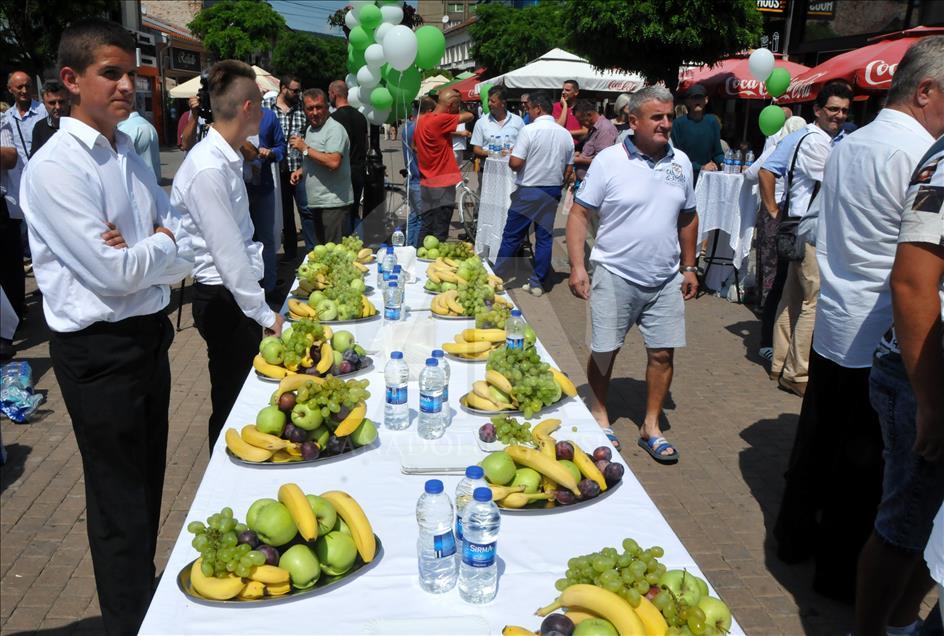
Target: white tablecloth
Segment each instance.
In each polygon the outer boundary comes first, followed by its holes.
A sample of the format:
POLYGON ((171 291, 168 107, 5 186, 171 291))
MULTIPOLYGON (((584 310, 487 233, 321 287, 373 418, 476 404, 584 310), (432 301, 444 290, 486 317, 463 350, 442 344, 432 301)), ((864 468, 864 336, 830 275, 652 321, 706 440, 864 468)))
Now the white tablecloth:
POLYGON ((484 163, 478 220, 476 232, 475 251, 494 263, 498 253, 510 203, 510 197, 515 188, 515 175, 508 165, 508 157, 487 157, 484 163))
MULTIPOLYGON (((429 595, 419 588, 416 566, 416 536, 415 505, 427 477, 402 475, 401 459, 427 443, 417 436, 415 422, 418 398, 415 380, 408 386, 412 425, 405 431, 383 430, 383 354, 375 354, 375 368, 363 377, 370 378, 368 416, 379 424, 380 436, 373 446, 341 460, 322 464, 251 468, 232 462, 225 453, 223 435, 218 441, 141 629, 141 634, 385 634, 393 630, 391 621, 417 620, 416 627, 396 633, 435 634, 435 620, 448 617, 464 619, 465 633, 498 635, 507 623, 537 628, 541 621, 532 612, 556 598, 555 581, 563 576, 568 558, 610 546, 620 548, 623 538, 633 537, 643 546, 660 545, 666 550, 662 561, 670 568, 684 568, 701 576, 700 570, 628 467, 621 485, 590 506, 535 515, 503 513, 499 542, 499 590, 495 601, 481 607, 464 603, 455 589, 440 596, 429 595), (215 607, 193 602, 178 589, 177 573, 197 556, 185 526, 230 505, 242 521, 251 502, 263 497, 276 497, 278 486, 288 481, 298 483, 307 494, 342 488, 356 498, 365 510, 384 548, 375 567, 329 593, 266 606, 215 607)), ((472 382, 484 378, 485 365, 451 361, 450 400, 455 415, 444 437, 433 445, 445 455, 479 453, 473 435, 486 418, 465 413, 458 405, 458 397, 469 390, 472 382)), ((418 283, 406 286, 407 330, 412 326, 417 336, 435 332, 435 342, 451 341, 457 330, 473 326, 474 322, 433 319, 427 309, 432 296, 423 292, 426 268, 420 267, 418 283)), ((592 448, 609 443, 581 401, 572 399, 532 420, 558 416, 564 424, 556 436, 592 448)), ((250 372, 223 430, 253 422, 259 409, 266 404, 276 385, 260 381, 250 372)), ((380 319, 336 328, 351 330, 359 343, 378 342, 379 330, 394 331, 380 319)), ((443 476, 446 491, 452 496, 460 476, 443 476)), ((401 321, 396 330, 402 339, 410 338, 401 321)), ((538 343, 540 355, 550 362, 549 353, 538 343)), ((377 305, 380 301, 376 291, 371 299, 377 305)), ((368 281, 377 277, 374 266, 368 281)), ((736 624, 732 634, 743 634, 736 624)))
MULTIPOLYGON (((759 198, 756 187, 745 183, 743 175, 701 171, 695 190, 696 206, 699 217, 699 246, 710 231, 718 230, 715 258, 731 259, 739 271, 743 271, 743 264, 750 251, 759 198)), ((731 266, 714 263, 711 267, 706 284, 710 289, 719 290, 731 273, 731 266)), ((707 253, 711 254, 710 244, 707 253)))

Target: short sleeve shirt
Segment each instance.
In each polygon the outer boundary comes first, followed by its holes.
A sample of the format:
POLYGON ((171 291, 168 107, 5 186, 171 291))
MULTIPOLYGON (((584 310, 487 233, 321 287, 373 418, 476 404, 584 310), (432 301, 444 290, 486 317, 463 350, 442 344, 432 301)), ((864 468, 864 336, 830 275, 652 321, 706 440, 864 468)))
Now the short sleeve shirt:
POLYGON ((573 164, 574 147, 570 135, 548 115, 542 115, 531 124, 522 128, 519 133, 511 156, 524 160, 524 165, 517 173, 516 184, 525 187, 561 186, 567 167, 573 164))
POLYGON ((525 124, 521 117, 508 111, 504 119, 500 122, 494 119, 492 113, 481 118, 476 122, 471 139, 471 145, 483 148, 487 146, 492 138, 507 138, 511 146, 515 145, 519 132, 525 124))
MULTIPOLYGON (((618 136, 619 132, 612 122, 604 117, 600 116, 588 134, 584 141, 581 151, 582 156, 592 158, 599 154, 602 150, 615 144, 618 136)), ((577 179, 582 179, 586 172, 586 168, 581 167, 576 169, 577 179)))
POLYGON ((451 135, 456 130, 459 123, 458 115, 447 113, 433 113, 419 115, 414 134, 414 140, 421 177, 420 186, 438 188, 454 186, 461 181, 461 175, 454 155, 451 135))
POLYGON ((683 151, 669 147, 665 156, 656 161, 641 153, 628 137, 621 145, 610 147, 597 154, 575 196, 577 202, 587 208, 597 210, 600 223, 590 261, 633 283, 648 287, 660 286, 677 274, 681 250, 678 238, 678 216, 684 212, 695 212, 692 164, 683 151))
POLYGON ((353 202, 353 194, 349 159, 350 143, 347 133, 340 123, 329 117, 320 128, 309 127, 305 136, 305 143, 313 150, 324 153, 338 153, 342 155, 341 165, 334 171, 306 157, 303 161, 308 206, 312 208, 331 208, 349 205, 353 202))
MULTIPOLYGON (((573 131, 580 130, 582 127, 573 113, 573 108, 569 108, 566 120, 565 121, 565 128, 569 131, 573 131)), ((552 111, 552 116, 555 121, 559 118, 562 110, 562 107, 559 101, 553 104, 552 111)))

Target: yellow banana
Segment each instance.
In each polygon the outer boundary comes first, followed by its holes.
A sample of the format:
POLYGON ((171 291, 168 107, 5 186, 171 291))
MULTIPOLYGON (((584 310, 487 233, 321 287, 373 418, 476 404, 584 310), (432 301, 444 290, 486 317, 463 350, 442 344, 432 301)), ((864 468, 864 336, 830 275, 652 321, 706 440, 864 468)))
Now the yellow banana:
POLYGON ((279 596, 287 594, 291 591, 291 584, 289 583, 282 584, 266 585, 266 594, 269 596, 279 596))
POLYGON ((328 372, 331 368, 334 362, 334 357, 332 348, 330 343, 326 340, 321 346, 319 363, 316 366, 316 371, 323 374, 328 372))
POLYGON ((253 368, 259 373, 267 377, 280 379, 286 377, 290 372, 284 367, 270 364, 265 361, 260 354, 256 354, 253 359, 253 368))
POLYGON ((273 455, 273 451, 256 447, 245 442, 235 428, 231 428, 226 431, 225 440, 227 448, 235 455, 241 459, 251 462, 263 462, 269 460, 273 455))
POLYGON ((665 636, 668 626, 666 621, 662 614, 646 596, 642 596, 640 604, 634 609, 645 629, 646 636, 665 636))
POLYGON ((323 339, 326 341, 330 341, 333 336, 333 331, 330 326, 326 325, 322 325, 323 331, 323 339))
POLYGON ((439 274, 439 271, 431 267, 427 269, 427 275, 429 279, 433 282, 440 285, 443 281, 439 274))
POLYGON ((577 395, 577 389, 571 380, 559 370, 552 367, 549 369, 555 381, 557 382, 565 396, 569 397, 573 397, 577 395))
POLYGON ((519 626, 507 625, 502 629, 502 636, 534 636, 538 633, 519 626))
POLYGON ((458 291, 454 289, 443 293, 443 298, 448 308, 457 315, 465 315, 465 310, 462 305, 458 301, 458 291))
POLYGON ((579 606, 609 621, 616 629, 620 636, 648 636, 642 622, 628 602, 618 595, 603 588, 587 584, 577 584, 566 588, 555 602, 537 611, 538 616, 544 616, 562 607, 579 606))
POLYGON ((301 444, 293 443, 289 442, 283 450, 292 457, 301 458, 302 454, 300 448, 301 444))
MULTIPOLYGON (((535 438, 539 445, 539 452, 550 460, 556 461, 556 445, 553 438, 546 434, 539 438, 535 438)), ((558 484, 548 476, 542 474, 542 480, 541 491, 548 494, 555 493, 558 489, 558 484)), ((554 507, 554 501, 549 500, 546 507, 554 507)))
POLYGON ((561 427, 561 420, 553 418, 550 418, 542 421, 532 429, 532 439, 537 443, 541 443, 546 438, 553 441, 550 437, 550 435, 561 427))
POLYGON ((511 445, 504 450, 516 464, 527 466, 548 477, 557 483, 579 496, 580 492, 575 479, 565 466, 534 449, 519 445, 511 445))
POLYGON ((502 507, 514 509, 522 508, 533 501, 542 500, 548 500, 554 497, 554 494, 541 492, 533 493, 522 493, 514 493, 507 496, 499 502, 502 507))
POLYGON ((574 451, 573 461, 583 476, 590 479, 598 484, 602 492, 607 490, 607 485, 604 477, 597 467, 595 463, 579 446, 576 442, 570 441, 574 451))
POLYGON ((255 425, 251 424, 243 427, 241 431, 241 436, 242 440, 251 445, 260 448, 271 451, 281 450, 291 443, 289 441, 276 436, 258 431, 255 425))
POLYGON ((354 432, 363 421, 366 415, 366 403, 362 401, 355 406, 343 420, 339 423, 334 432, 336 437, 344 437, 354 432))
POLYGON ((446 352, 458 355, 461 354, 472 354, 486 352, 491 349, 491 343, 484 341, 477 341, 473 342, 453 343, 445 343, 441 346, 446 352))
POLYGON ((241 578, 233 574, 229 574, 222 578, 205 576, 202 571, 202 558, 198 558, 191 567, 191 582, 195 591, 204 598, 214 600, 228 600, 240 594, 244 588, 244 584, 241 578))
POLYGON ((466 341, 471 342, 505 343, 506 338, 506 332, 502 329, 489 329, 472 328, 461 331, 462 338, 466 341))
POLYGON ((342 491, 329 491, 321 494, 322 497, 332 504, 337 512, 348 526, 350 530, 358 552, 365 563, 371 562, 376 554, 376 540, 372 527, 363 510, 353 497, 342 491))
POLYGON ((299 281, 299 287, 307 293, 310 294, 314 289, 313 283, 307 279, 301 278, 299 281))
POLYGON ((504 305, 510 308, 512 307, 512 303, 504 298, 500 296, 496 296, 493 300, 494 305, 495 304, 499 304, 504 305))
POLYGON ((308 382, 312 382, 319 385, 324 383, 324 379, 315 376, 304 374, 293 374, 283 378, 280 382, 276 392, 280 396, 287 392, 298 390, 308 382))
POLYGON ((258 581, 252 580, 247 582, 237 597, 241 600, 253 600, 264 597, 265 592, 265 584, 258 581))
POLYGON ((446 305, 445 307, 444 300, 441 294, 434 296, 431 302, 431 310, 435 313, 439 315, 448 315, 451 313, 446 305))
POLYGON ((489 487, 492 492, 492 497, 495 502, 500 501, 512 494, 517 493, 522 493, 526 487, 522 485, 516 486, 501 486, 489 484, 489 487))
POLYGON ((504 375, 497 371, 493 370, 486 370, 486 381, 497 388, 504 393, 513 397, 513 388, 511 382, 504 375))
POLYGON ((472 392, 479 397, 483 399, 489 401, 493 401, 488 389, 489 385, 484 381, 474 381, 472 387, 473 391, 472 392))
POLYGON ((271 461, 274 463, 287 463, 297 461, 301 458, 289 453, 287 450, 283 449, 276 452, 272 456, 271 461))
POLYGON ((280 486, 278 493, 278 499, 289 511, 301 537, 307 541, 312 541, 318 538, 318 523, 313 511, 304 493, 297 484, 287 483, 280 486))
POLYGON ((304 317, 313 318, 318 317, 315 311, 311 306, 296 299, 290 298, 288 300, 288 305, 289 311, 304 317))
POLYGON ((307 319, 307 317, 298 314, 290 310, 288 313, 288 317, 290 321, 296 322, 307 319))
POLYGON ((602 618, 598 615, 579 607, 568 607, 564 613, 576 625, 586 620, 591 619, 602 618))
POLYGON ((365 247, 360 250, 357 254, 356 259, 357 260, 363 263, 370 263, 373 259, 373 253, 370 248, 365 247))
POLYGON ((467 403, 469 407, 483 411, 493 412, 497 412, 502 410, 500 406, 485 398, 477 394, 473 391, 466 394, 467 403))
POLYGON ((369 271, 368 270, 368 268, 363 264, 357 261, 353 262, 354 267, 358 269, 361 273, 369 271))
POLYGON ((450 267, 454 269, 458 267, 460 263, 456 260, 452 258, 448 257, 443 257, 442 259, 445 264, 450 267))

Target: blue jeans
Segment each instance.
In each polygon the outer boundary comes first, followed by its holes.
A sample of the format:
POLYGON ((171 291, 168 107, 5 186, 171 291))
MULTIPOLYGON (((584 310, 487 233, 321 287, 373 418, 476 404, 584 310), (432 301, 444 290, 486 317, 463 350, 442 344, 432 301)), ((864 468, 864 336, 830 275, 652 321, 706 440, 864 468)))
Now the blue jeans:
POLYGON ((534 254, 534 270, 529 279, 530 285, 542 285, 549 273, 552 253, 554 219, 561 196, 561 186, 557 186, 539 186, 531 187, 519 186, 513 193, 500 248, 496 258, 495 269, 499 276, 509 264, 509 260, 514 257, 533 222, 535 226, 536 244, 534 254))
POLYGON ((276 257, 277 245, 274 229, 274 206, 275 202, 274 189, 262 191, 250 185, 246 188, 249 195, 250 216, 254 227, 253 240, 259 241, 263 246, 264 275, 262 281, 262 286, 266 294, 274 291, 276 286, 277 266, 277 261, 276 257))
POLYGON ((409 210, 406 237, 406 244, 419 249, 423 237, 420 234, 421 220, 420 216, 421 210, 421 193, 419 183, 409 184, 408 195, 408 206, 409 210))

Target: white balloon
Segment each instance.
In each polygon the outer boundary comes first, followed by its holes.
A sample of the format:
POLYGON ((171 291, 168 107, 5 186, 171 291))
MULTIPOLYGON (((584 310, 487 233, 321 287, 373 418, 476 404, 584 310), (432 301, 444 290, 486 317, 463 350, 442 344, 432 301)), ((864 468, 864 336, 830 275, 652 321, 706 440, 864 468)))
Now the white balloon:
POLYGON ((404 14, 402 8, 399 6, 394 5, 390 6, 384 6, 380 7, 382 18, 384 23, 388 23, 392 25, 399 25, 403 19, 404 14))
POLYGON ((351 6, 351 12, 359 21, 359 14, 362 8, 368 5, 373 4, 373 0, 352 0, 350 4, 351 6))
POLYGON ((374 34, 375 43, 382 44, 385 36, 390 30, 395 25, 385 22, 383 22, 375 29, 374 34))
POLYGON ((349 89, 348 94, 348 103, 355 108, 359 108, 363 105, 360 99, 360 88, 357 86, 349 89))
POLYGON ((775 66, 775 60, 774 56, 769 49, 765 48, 754 49, 749 58, 749 70, 751 74, 757 81, 764 82, 769 77, 775 66))
POLYGON ((388 64, 393 68, 399 71, 403 71, 410 67, 415 60, 417 51, 417 43, 416 36, 410 28, 404 25, 396 25, 389 30, 384 39, 383 48, 388 64))
POLYGON ((359 26, 359 21, 353 9, 350 9, 345 15, 345 23, 350 30, 358 26, 359 26))
POLYGON ((359 86, 364 89, 371 89, 377 86, 381 80, 380 69, 374 70, 366 65, 358 69, 357 78, 359 86))
POLYGON ((379 44, 374 43, 367 47, 364 54, 365 62, 367 66, 373 70, 378 70, 386 63, 386 59, 383 47, 379 44))
POLYGON ((358 86, 356 75, 349 73, 345 77, 345 82, 349 89, 358 86))
POLYGON ((367 117, 370 122, 376 125, 380 125, 385 123, 390 113, 390 110, 378 110, 371 108, 369 117, 367 117))

